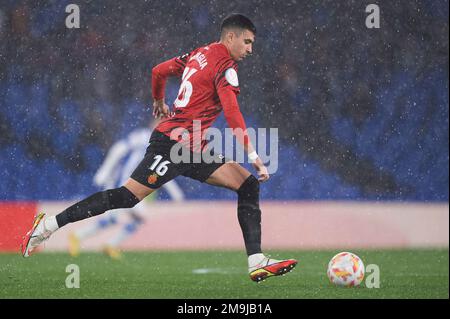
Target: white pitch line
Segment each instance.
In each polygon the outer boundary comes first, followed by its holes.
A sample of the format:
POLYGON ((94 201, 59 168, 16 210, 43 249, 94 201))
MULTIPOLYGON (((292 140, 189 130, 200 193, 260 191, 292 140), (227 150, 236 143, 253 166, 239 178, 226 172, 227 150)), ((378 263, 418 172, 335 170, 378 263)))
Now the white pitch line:
POLYGON ((212 274, 210 273, 217 274, 233 274, 242 273, 242 271, 237 271, 236 269, 216 268, 201 268, 197 269, 194 269, 193 268, 192 273, 197 274, 212 274))

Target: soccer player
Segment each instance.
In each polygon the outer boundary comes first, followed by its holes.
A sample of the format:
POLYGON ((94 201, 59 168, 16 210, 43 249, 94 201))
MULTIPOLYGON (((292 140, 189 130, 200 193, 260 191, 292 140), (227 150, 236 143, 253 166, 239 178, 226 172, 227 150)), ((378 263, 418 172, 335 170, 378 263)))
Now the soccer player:
POLYGON ((24 238, 22 246, 22 254, 26 257, 40 244, 49 238, 52 233, 67 224, 103 213, 108 210, 122 208, 131 208, 162 185, 180 175, 186 176, 211 185, 227 188, 236 192, 238 196, 237 213, 248 257, 248 267, 250 278, 257 283, 269 277, 282 275, 292 270, 298 262, 294 259, 276 260, 263 255, 261 248, 261 212, 259 206, 259 183, 269 179, 268 171, 256 152, 246 132, 246 126, 237 101, 237 96, 240 91, 236 64, 251 54, 256 32, 254 24, 246 17, 240 14, 232 14, 224 19, 221 26, 220 40, 181 56, 173 58, 154 67, 152 73, 153 116, 163 119, 153 132, 144 158, 123 186, 96 193, 66 209, 58 215, 46 218, 43 213, 37 215, 31 229, 24 238), (259 177, 258 179, 236 162, 227 160, 223 156, 216 155, 213 161, 205 161, 203 157, 198 160, 198 155, 205 151, 205 141, 195 142, 195 123, 201 122, 201 137, 223 110, 228 125, 232 128, 237 140, 242 144, 259 177), (171 112, 164 99, 166 79, 170 76, 182 77, 178 96, 171 112), (189 160, 180 162, 172 158, 181 151, 180 145, 189 150, 189 160))
MULTIPOLYGON (((102 164, 94 176, 94 184, 104 190, 119 187, 124 184, 145 154, 151 132, 151 128, 137 128, 128 134, 126 138, 121 139, 113 144, 109 150, 102 164)), ((69 251, 70 255, 75 257, 79 255, 80 251, 80 242, 88 238, 94 236, 107 229, 118 224, 119 220, 119 215, 125 215, 128 219, 121 228, 107 243, 103 248, 104 252, 113 259, 121 259, 121 254, 119 248, 120 244, 126 240, 139 229, 144 222, 143 216, 146 212, 151 210, 151 205, 147 205, 157 193, 153 192, 152 194, 132 208, 115 210, 107 214, 95 222, 80 229, 69 235, 69 251)), ((180 201, 184 200, 184 194, 182 190, 173 179, 162 186, 174 201, 180 201)))

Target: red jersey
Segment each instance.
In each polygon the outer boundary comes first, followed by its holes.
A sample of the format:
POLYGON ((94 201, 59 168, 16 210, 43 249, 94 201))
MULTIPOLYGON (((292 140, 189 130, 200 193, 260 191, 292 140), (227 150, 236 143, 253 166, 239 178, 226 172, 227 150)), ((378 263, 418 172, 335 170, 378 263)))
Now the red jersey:
MULTIPOLYGON (((224 109, 226 119, 231 129, 240 128, 244 131, 247 129, 235 97, 240 93, 237 71, 237 64, 231 58, 227 48, 223 44, 213 43, 197 49, 188 54, 163 62, 154 68, 152 74, 152 91, 154 100, 159 100, 164 98, 165 83, 168 76, 180 76, 182 80, 177 98, 174 102, 173 107, 174 116, 162 120, 155 129, 167 135, 180 142, 187 145, 186 138, 179 133, 184 130, 189 132, 190 141, 189 145, 192 150, 197 150, 192 144, 193 134, 204 136, 205 132, 212 124, 224 109), (201 131, 194 132, 194 120, 202 122, 197 122, 195 129, 201 124, 201 131), (177 130, 175 135, 173 130, 177 130)), ((247 144, 247 136, 240 142, 247 144)), ((203 140, 201 147, 205 146, 203 140)))

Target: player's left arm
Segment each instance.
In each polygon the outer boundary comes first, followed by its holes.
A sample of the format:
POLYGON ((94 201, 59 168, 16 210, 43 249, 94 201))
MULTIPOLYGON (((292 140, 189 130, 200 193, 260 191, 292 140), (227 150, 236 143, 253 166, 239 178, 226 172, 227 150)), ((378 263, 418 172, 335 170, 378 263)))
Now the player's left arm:
POLYGON ((228 126, 233 129, 233 132, 239 142, 243 147, 259 176, 259 181, 263 182, 270 178, 269 177, 268 171, 256 152, 248 135, 246 125, 237 100, 237 96, 240 92, 237 71, 237 64, 230 59, 226 58, 218 63, 218 66, 214 80, 214 84, 221 103, 228 126))
POLYGON ((229 127, 233 129, 233 133, 236 137, 238 141, 243 147, 259 176, 259 181, 263 182, 269 179, 269 174, 267 169, 257 154, 253 145, 247 133, 245 121, 239 107, 236 94, 231 88, 227 87, 217 91, 224 111, 224 115, 229 127))

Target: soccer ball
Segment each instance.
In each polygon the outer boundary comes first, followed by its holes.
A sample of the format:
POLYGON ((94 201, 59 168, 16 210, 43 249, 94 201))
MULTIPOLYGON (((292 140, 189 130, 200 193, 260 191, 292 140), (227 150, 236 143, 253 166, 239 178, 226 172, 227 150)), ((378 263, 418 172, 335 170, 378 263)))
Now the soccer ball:
POLYGON ((330 281, 334 284, 338 286, 349 287, 354 287, 359 285, 362 281, 364 277, 365 270, 364 265, 361 259, 356 255, 350 252, 341 252, 333 257, 330 261, 328 265, 327 275, 330 281))

